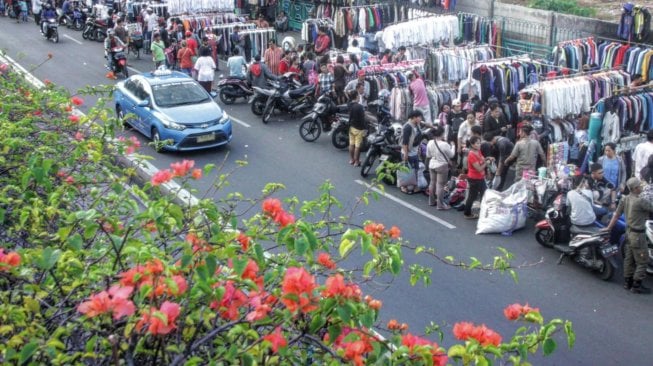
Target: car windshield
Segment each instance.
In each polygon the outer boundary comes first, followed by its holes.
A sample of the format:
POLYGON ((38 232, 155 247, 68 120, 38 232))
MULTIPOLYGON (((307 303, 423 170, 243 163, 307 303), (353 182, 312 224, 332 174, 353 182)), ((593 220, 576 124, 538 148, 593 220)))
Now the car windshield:
POLYGON ((152 87, 155 104, 162 108, 184 105, 188 105, 202 103, 206 102, 210 100, 206 92, 203 88, 193 81, 188 81, 153 85, 152 87))

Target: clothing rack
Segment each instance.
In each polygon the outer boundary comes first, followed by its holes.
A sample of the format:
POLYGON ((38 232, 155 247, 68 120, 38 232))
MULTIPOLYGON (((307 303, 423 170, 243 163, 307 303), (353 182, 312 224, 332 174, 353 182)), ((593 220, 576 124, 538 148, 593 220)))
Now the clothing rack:
POLYGON ((386 48, 395 49, 401 46, 410 46, 420 44, 428 44, 445 42, 452 45, 459 36, 458 18, 453 15, 435 15, 431 17, 420 18, 389 26, 384 29, 381 37, 386 48))
POLYGON ((603 69, 587 71, 583 72, 571 73, 565 75, 561 75, 552 77, 546 77, 546 75, 539 75, 540 82, 547 81, 565 79, 578 77, 585 76, 594 76, 599 75, 602 73, 613 71, 618 71, 623 69, 620 67, 614 67, 609 69, 603 69))
POLYGON ((580 42, 589 41, 593 41, 594 39, 594 37, 587 37, 583 38, 580 38, 571 40, 567 40, 558 42, 558 46, 573 45, 575 45, 579 43, 580 42))
POLYGON ((241 37, 245 37, 245 55, 243 55, 246 60, 250 60, 254 56, 258 54, 262 56, 270 40, 276 40, 276 30, 273 28, 264 28, 262 29, 250 29, 242 30, 238 33, 241 37))
POLYGON ((195 0, 191 1, 187 0, 167 0, 166 3, 170 14, 174 15, 189 14, 196 14, 221 11, 234 13, 234 4, 233 0, 195 0))
POLYGON ((230 35, 233 33, 235 27, 238 26, 242 29, 241 33, 246 30, 256 28, 255 24, 251 23, 235 22, 237 23, 230 23, 216 24, 211 26, 212 31, 217 34, 221 36, 218 42, 220 49, 227 51, 226 53, 230 53, 232 48, 231 39, 230 35))

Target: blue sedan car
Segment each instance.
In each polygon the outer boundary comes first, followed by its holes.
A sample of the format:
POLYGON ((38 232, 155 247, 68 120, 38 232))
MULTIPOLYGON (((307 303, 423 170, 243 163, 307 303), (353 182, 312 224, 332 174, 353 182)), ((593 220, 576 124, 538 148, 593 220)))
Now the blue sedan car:
POLYGON ((132 76, 116 85, 114 96, 116 113, 119 118, 152 140, 157 147, 161 141, 169 141, 162 149, 177 151, 187 151, 215 147, 227 144, 232 138, 232 125, 228 114, 221 109, 210 94, 194 80, 184 73, 166 70, 145 73, 132 76))

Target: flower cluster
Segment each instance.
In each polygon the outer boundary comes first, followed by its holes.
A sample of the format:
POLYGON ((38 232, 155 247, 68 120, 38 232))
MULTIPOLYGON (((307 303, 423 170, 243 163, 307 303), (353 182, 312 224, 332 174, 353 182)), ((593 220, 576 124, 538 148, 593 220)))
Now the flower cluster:
POLYGON ((214 301, 210 303, 210 308, 219 312, 220 316, 224 319, 232 321, 237 320, 240 314, 239 312, 240 308, 248 303, 248 299, 244 292, 239 289, 234 285, 234 281, 229 280, 224 283, 218 283, 213 287, 224 287, 224 293, 220 301, 214 301))
POLYGON ((190 173, 192 178, 197 180, 202 177, 202 169, 193 169, 195 162, 192 160, 185 160, 185 159, 180 162, 172 163, 170 165, 170 169, 161 170, 156 173, 152 176, 151 181, 152 185, 157 186, 161 184, 169 182, 172 178, 177 177, 184 177, 190 173))
MULTIPOLYGON (((374 350, 372 342, 376 340, 359 330, 345 327, 342 330, 340 335, 334 340, 333 345, 336 349, 340 349, 344 350, 344 358, 357 366, 361 366, 365 364, 364 355, 374 350)), ((329 340, 329 336, 327 333, 324 338, 327 343, 329 340)))
POLYGON ((269 198, 264 200, 262 204, 262 208, 263 212, 274 220, 278 224, 283 228, 295 222, 294 216, 286 212, 283 208, 280 200, 273 198, 269 198))
POLYGON ((330 255, 327 253, 323 252, 318 254, 317 259, 317 263, 324 267, 328 269, 335 269, 336 267, 336 263, 332 260, 330 255))
POLYGON ((0 271, 7 271, 14 267, 18 266, 21 262, 21 258, 19 254, 15 252, 4 253, 4 249, 0 248, 0 271))
POLYGON ((307 313, 317 309, 316 300, 313 293, 317 286, 314 277, 307 272, 304 268, 298 267, 289 267, 286 271, 282 283, 282 293, 283 295, 281 300, 288 309, 292 312, 300 311, 303 313, 307 313))
POLYGON ((392 331, 404 331, 408 330, 409 326, 405 323, 401 323, 401 325, 397 320, 393 319, 392 319, 387 323, 387 328, 392 331))
POLYGON ((345 284, 344 277, 340 274, 336 274, 336 275, 328 277, 325 284, 325 288, 322 292, 322 296, 329 298, 333 297, 334 298, 338 297, 346 299, 352 299, 357 301, 361 301, 362 293, 360 288, 357 284, 353 283, 345 284))
POLYGON ((527 304, 523 305, 516 303, 508 306, 504 309, 504 314, 507 319, 513 321, 519 319, 520 316, 524 316, 532 312, 539 313, 539 308, 532 308, 527 304))
POLYGON ((372 223, 365 224, 364 230, 366 233, 372 235, 373 243, 378 244, 386 235, 392 239, 396 239, 400 237, 401 233, 399 228, 395 226, 391 227, 389 230, 385 231, 385 226, 380 223, 372 223))
POLYGON ((121 136, 117 140, 125 144, 126 147, 125 152, 127 154, 131 154, 133 153, 141 147, 141 143, 139 139, 135 136, 131 136, 129 139, 125 139, 125 137, 121 136))
POLYGON ((484 325, 475 326, 473 323, 467 322, 459 322, 454 325, 453 330, 453 334, 457 339, 466 341, 474 339, 483 346, 493 345, 498 347, 501 342, 502 338, 498 333, 484 325))
POLYGON ((114 284, 108 291, 102 291, 91 296, 89 300, 81 303, 77 309, 80 313, 85 314, 88 318, 100 315, 112 313, 115 320, 117 320, 124 316, 131 316, 135 311, 135 304, 128 298, 132 293, 134 288, 131 286, 122 287, 114 284))
POLYGON ((71 103, 72 103, 77 106, 81 106, 84 102, 83 99, 77 96, 75 96, 71 98, 71 103))
POLYGON ((402 336, 402 345, 407 347, 409 350, 409 355, 416 355, 420 354, 425 351, 430 353, 432 359, 433 365, 439 366, 443 366, 447 364, 448 358, 444 352, 437 343, 433 343, 423 338, 408 333, 402 336))
POLYGON ((164 268, 163 264, 159 259, 155 259, 143 265, 140 265, 120 274, 120 284, 124 286, 131 286, 141 288, 146 285, 151 287, 152 291, 148 294, 151 298, 164 295, 173 296, 181 296, 187 289, 187 283, 184 277, 180 275, 174 275, 170 277, 163 276, 164 268))
POLYGON ((263 337, 263 340, 269 342, 271 345, 273 353, 277 353, 277 352, 280 347, 284 347, 287 345, 287 341, 281 332, 281 328, 277 327, 274 332, 271 333, 263 337))
POLYGON ((250 237, 241 232, 239 232, 237 237, 236 239, 240 244, 243 251, 247 251, 249 247, 250 243, 250 237))
POLYGON ((148 332, 153 335, 164 335, 169 333, 176 328, 176 320, 180 313, 180 308, 179 304, 167 301, 164 301, 158 310, 152 306, 149 311, 143 312, 141 319, 135 324, 135 329, 140 332, 147 326, 148 332))
POLYGON ((212 250, 211 246, 208 242, 203 239, 199 237, 194 233, 191 232, 186 235, 186 241, 192 245, 193 245, 193 253, 196 253, 201 251, 204 252, 208 252, 212 250))

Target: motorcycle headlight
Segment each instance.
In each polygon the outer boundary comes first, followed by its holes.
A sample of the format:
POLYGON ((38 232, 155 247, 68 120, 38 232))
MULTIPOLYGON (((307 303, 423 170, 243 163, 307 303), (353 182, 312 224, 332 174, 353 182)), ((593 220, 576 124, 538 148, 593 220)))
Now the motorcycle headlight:
POLYGON ((227 123, 228 120, 229 122, 229 115, 225 112, 223 112, 223 114, 219 121, 219 124, 223 124, 227 123))
POLYGON ((185 126, 169 120, 163 118, 159 120, 161 121, 161 122, 166 128, 180 131, 184 130, 186 128, 185 126))

